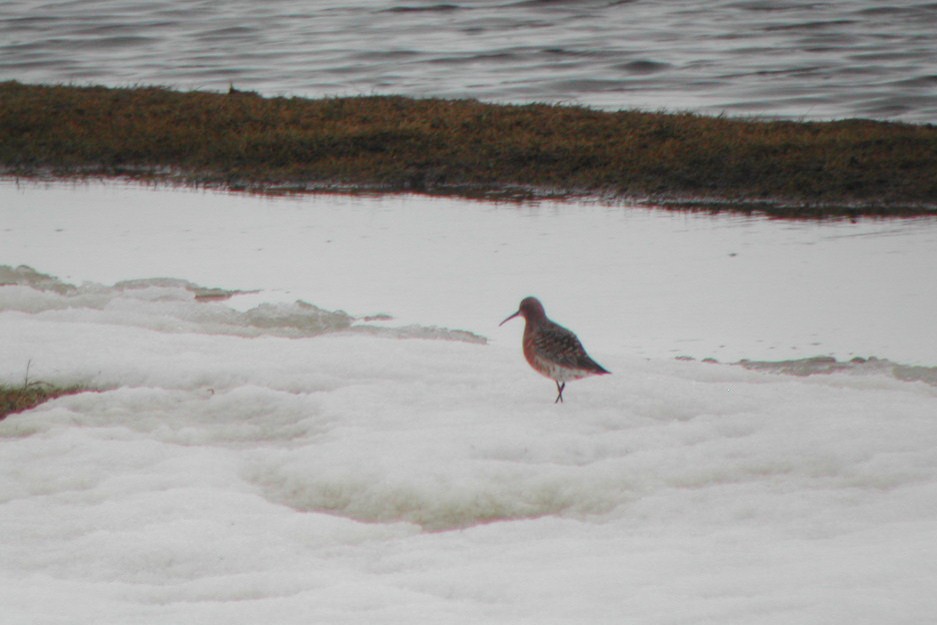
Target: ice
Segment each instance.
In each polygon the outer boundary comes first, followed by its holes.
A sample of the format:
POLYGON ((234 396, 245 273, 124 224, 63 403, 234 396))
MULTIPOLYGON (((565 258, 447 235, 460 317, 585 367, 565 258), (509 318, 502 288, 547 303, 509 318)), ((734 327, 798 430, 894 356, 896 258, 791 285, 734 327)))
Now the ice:
MULTIPOLYGON (((554 405, 555 387, 526 366, 518 348, 520 330, 496 327, 519 298, 476 304, 460 314, 485 317, 463 325, 425 268, 417 274, 428 281, 375 305, 364 292, 346 311, 259 274, 213 281, 174 268, 179 255, 135 257, 130 276, 93 257, 56 274, 57 253, 22 252, 11 235, 0 260, 0 382, 21 384, 29 362, 29 379, 90 388, 0 421, 0 603, 3 623, 479 623, 929 623, 937 611, 937 392, 931 363, 904 364, 890 353, 860 361, 826 356, 767 360, 757 353, 741 364, 680 360, 651 346, 651 357, 601 323, 593 336, 587 306, 555 304, 557 320, 575 328, 612 375, 569 383, 565 404, 554 405)), ((510 263, 467 289, 513 290, 512 272, 533 275, 510 263)), ((40 246, 36 225, 7 222, 18 235, 40 246)), ((368 274, 344 271, 343 279, 369 284, 368 274)), ((633 269, 649 281, 653 262, 633 269)), ((324 301, 345 292, 323 287, 324 301)), ((856 343, 888 339, 856 335, 856 343)), ((404 246, 399 255, 428 253, 404 246)), ((458 251, 471 264, 470 244, 458 251)))
POLYGON ((905 365, 878 358, 855 358, 847 362, 842 362, 832 357, 817 356, 809 358, 786 361, 764 362, 744 360, 738 364, 746 368, 792 375, 805 376, 836 372, 847 372, 859 375, 871 375, 880 374, 891 375, 898 379, 909 381, 920 381, 932 385, 937 385, 937 367, 929 367, 905 365))
MULTIPOLYGON (((392 327, 369 324, 351 325, 357 320, 343 311, 327 311, 301 300, 290 303, 263 303, 243 311, 213 302, 227 299, 242 292, 203 287, 184 280, 164 278, 121 281, 111 287, 90 283, 77 287, 51 276, 45 275, 28 266, 9 267, 0 265, 0 286, 7 287, 0 291, 0 310, 53 314, 57 311, 80 311, 81 318, 89 323, 104 322, 119 325, 134 325, 167 332, 198 332, 244 336, 269 335, 291 337, 301 337, 339 331, 362 332, 407 338, 441 338, 485 343, 485 338, 466 331, 411 325, 392 327)), ((391 321, 393 317, 383 316, 373 321, 391 321)))
POLYGON ((603 365, 618 352, 655 359, 682 356, 726 362, 795 360, 821 355, 844 361, 872 356, 910 365, 933 366, 937 343, 931 311, 937 308, 937 267, 932 258, 937 241, 937 219, 815 222, 774 222, 763 218, 682 214, 598 203, 491 204, 416 196, 308 196, 276 198, 101 184, 41 186, 0 182, 0 265, 26 265, 75 285, 167 277, 234 293, 230 306, 242 311, 260 305, 304 301, 326 310, 343 310, 358 320, 388 313, 397 325, 459 329, 516 346, 522 325, 495 328, 529 294, 540 298, 550 316, 577 333, 591 355, 603 365))

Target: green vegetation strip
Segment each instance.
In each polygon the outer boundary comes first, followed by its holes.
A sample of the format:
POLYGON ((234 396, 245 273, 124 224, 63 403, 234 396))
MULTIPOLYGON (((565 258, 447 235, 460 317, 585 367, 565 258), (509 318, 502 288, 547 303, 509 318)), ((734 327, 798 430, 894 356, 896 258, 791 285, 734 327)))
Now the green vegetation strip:
POLYGON ((118 88, 28 85, 0 82, 0 173, 19 176, 125 176, 262 191, 369 190, 471 195, 525 193, 564 196, 593 195, 688 208, 754 209, 785 216, 848 214, 906 215, 934 214, 937 203, 937 127, 856 120, 829 122, 764 121, 634 111, 606 112, 577 107, 544 105, 493 105, 470 100, 412 99, 401 97, 363 97, 318 99, 264 98, 252 93, 177 92, 161 88, 118 88))

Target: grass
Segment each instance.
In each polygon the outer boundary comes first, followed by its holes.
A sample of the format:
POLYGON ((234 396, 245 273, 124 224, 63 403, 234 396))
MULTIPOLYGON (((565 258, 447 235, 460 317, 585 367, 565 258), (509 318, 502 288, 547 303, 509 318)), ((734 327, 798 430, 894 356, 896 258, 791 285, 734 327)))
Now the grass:
POLYGON ((75 394, 88 390, 79 386, 59 387, 40 381, 30 381, 29 376, 31 361, 28 361, 26 367, 23 384, 18 386, 9 386, 0 384, 0 422, 9 415, 25 411, 52 399, 66 395, 75 394))
POLYGON ((252 93, 177 92, 155 87, 119 88, 30 85, 0 82, 0 173, 19 176, 125 176, 266 192, 357 189, 467 195, 505 194, 598 195, 677 207, 757 210, 788 217, 869 214, 873 215, 937 214, 937 127, 858 120, 827 122, 766 121, 633 111, 607 112, 578 107, 543 105, 494 105, 471 100, 415 99, 401 97, 303 98, 264 98, 252 93))
POLYGON ((52 399, 66 395, 75 394, 87 390, 80 387, 56 387, 51 385, 34 383, 21 386, 0 386, 0 421, 12 414, 25 411, 52 399))

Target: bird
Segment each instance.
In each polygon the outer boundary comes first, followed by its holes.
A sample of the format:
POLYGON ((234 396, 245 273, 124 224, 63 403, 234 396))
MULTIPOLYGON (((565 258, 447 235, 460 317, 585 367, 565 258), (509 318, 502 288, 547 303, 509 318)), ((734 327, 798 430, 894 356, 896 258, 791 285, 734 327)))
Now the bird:
POLYGON ((499 326, 521 315, 525 320, 525 326, 522 342, 524 356, 533 369, 556 383, 558 394, 554 403, 564 402, 563 393, 566 382, 583 378, 592 375, 602 375, 611 373, 588 355, 576 335, 569 330, 555 323, 547 317, 542 303, 534 296, 523 298, 517 311, 506 318, 499 326))

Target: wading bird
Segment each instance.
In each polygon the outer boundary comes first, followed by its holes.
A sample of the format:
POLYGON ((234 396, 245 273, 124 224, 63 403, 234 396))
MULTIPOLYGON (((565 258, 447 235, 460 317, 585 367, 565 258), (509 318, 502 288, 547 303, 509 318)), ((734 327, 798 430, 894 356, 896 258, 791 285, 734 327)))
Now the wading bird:
POLYGON ((546 315, 542 303, 536 297, 527 297, 521 301, 518 311, 506 318, 499 326, 518 316, 522 316, 526 320, 522 343, 524 356, 532 368, 542 375, 555 381, 558 392, 555 403, 563 402, 563 391, 567 381, 576 380, 592 375, 601 375, 610 373, 589 356, 574 333, 550 320, 546 315))

